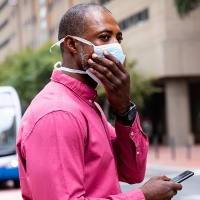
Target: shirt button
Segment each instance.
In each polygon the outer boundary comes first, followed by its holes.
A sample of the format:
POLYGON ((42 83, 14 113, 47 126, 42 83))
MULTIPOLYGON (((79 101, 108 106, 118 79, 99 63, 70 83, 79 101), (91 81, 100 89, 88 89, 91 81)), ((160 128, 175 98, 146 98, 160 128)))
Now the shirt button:
POLYGON ((141 153, 139 152, 138 150, 137 154, 141 153))
POLYGON ((89 100, 90 103, 92 103, 92 100, 89 100))
POLYGON ((133 136, 134 134, 134 132, 130 132, 132 133, 129 135, 133 136))

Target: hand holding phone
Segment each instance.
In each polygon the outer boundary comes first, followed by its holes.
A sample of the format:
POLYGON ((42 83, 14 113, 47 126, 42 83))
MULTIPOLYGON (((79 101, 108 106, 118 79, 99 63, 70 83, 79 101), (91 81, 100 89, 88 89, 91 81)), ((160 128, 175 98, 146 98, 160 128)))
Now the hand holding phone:
POLYGON ((166 176, 162 175, 164 176, 155 176, 153 177, 142 186, 140 188, 144 195, 146 200, 161 200, 172 199, 173 196, 177 194, 177 191, 179 191, 182 189, 182 185, 180 184, 170 182, 170 178, 166 176))
POLYGON ((170 182, 175 182, 180 183, 185 180, 194 175, 194 172, 188 170, 186 171, 171 179, 170 182))

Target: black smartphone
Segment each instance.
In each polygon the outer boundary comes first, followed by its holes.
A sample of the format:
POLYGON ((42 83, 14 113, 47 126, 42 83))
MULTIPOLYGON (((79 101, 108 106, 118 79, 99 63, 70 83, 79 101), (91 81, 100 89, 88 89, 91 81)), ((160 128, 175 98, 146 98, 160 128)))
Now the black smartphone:
POLYGON ((171 179, 170 182, 175 182, 180 183, 185 180, 194 175, 194 172, 188 170, 186 171, 171 179))

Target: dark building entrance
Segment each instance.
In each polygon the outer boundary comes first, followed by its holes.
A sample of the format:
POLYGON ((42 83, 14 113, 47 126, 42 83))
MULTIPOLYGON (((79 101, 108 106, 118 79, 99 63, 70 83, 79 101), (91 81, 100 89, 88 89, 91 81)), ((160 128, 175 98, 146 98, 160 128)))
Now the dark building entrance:
POLYGON ((191 130, 194 135, 195 144, 196 143, 200 143, 200 82, 198 83, 192 83, 189 85, 190 97, 191 116, 191 122, 192 130, 191 130))

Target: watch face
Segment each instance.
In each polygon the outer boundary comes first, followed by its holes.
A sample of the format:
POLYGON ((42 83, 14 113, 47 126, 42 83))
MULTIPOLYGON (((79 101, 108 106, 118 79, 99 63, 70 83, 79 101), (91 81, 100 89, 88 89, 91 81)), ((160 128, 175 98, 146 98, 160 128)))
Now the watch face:
POLYGON ((129 122, 134 121, 134 120, 136 116, 136 112, 137 114, 136 110, 136 106, 135 104, 131 102, 131 106, 127 112, 126 113, 122 115, 118 115, 117 112, 116 114, 114 110, 114 113, 115 117, 120 120, 125 122, 129 122))
POLYGON ((131 121, 135 118, 136 112, 134 108, 133 109, 132 108, 128 114, 128 120, 131 121))

